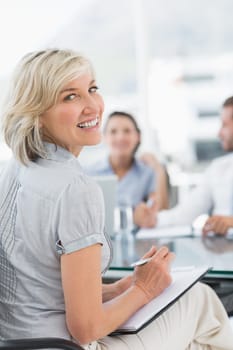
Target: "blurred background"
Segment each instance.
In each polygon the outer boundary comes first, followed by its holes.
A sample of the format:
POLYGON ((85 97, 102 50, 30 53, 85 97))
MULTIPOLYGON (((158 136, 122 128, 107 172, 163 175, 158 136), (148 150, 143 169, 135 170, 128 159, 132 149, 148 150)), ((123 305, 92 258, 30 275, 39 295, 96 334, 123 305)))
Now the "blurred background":
MULTIPOLYGON (((233 93, 233 23, 232 18, 233 4, 232 0, 120 0, 116 1, 110 0, 33 0, 9 0, 0 2, 0 40, 1 44, 0 67, 0 109, 3 102, 10 75, 19 58, 29 51, 51 47, 74 49, 91 58, 97 73, 97 81, 105 101, 106 114, 116 109, 132 112, 139 121, 143 137, 140 152, 149 151, 166 164, 172 185, 178 187, 180 195, 200 181, 201 173, 211 160, 223 153, 217 136, 220 123, 219 115, 222 102, 233 93)), ((103 156, 106 147, 102 144, 97 146, 88 148, 81 154, 79 161, 87 163, 103 156)), ((12 155, 0 138, 0 163, 1 165, 12 155)))

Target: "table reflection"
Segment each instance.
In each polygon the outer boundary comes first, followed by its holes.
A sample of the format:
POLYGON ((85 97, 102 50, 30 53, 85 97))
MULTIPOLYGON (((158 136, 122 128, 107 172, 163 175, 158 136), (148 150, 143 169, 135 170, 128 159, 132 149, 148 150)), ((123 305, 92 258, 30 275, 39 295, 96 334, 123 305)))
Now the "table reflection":
POLYGON ((225 236, 201 237, 193 237, 171 238, 167 237, 156 239, 137 239, 137 235, 132 233, 128 233, 112 240, 114 252, 114 256, 111 267, 117 269, 128 269, 131 263, 138 260, 140 258, 150 249, 151 245, 157 246, 158 248, 164 245, 176 254, 176 258, 173 264, 174 267, 192 265, 196 266, 207 265, 213 267, 213 271, 232 273, 233 277, 233 238, 223 237, 225 236))

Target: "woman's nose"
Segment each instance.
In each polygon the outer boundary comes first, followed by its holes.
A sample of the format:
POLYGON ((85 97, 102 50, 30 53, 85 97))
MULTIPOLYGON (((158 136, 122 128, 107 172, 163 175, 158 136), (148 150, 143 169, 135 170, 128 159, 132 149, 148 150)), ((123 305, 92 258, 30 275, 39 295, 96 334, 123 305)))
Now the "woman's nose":
POLYGON ((124 133, 123 133, 120 131, 119 130, 116 134, 116 137, 120 140, 124 139, 124 133))
POLYGON ((99 104, 93 99, 93 98, 89 97, 85 99, 84 112, 85 113, 87 114, 95 112, 99 112, 100 108, 99 104))

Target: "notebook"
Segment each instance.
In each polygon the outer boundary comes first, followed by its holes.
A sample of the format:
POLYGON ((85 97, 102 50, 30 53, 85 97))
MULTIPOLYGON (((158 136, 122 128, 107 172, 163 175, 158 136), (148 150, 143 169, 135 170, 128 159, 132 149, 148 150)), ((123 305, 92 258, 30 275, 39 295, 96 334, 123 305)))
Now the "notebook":
POLYGON ((97 183, 98 183, 102 190, 105 204, 105 225, 106 231, 110 237, 113 237, 114 233, 114 212, 116 205, 116 201, 117 181, 117 177, 114 175, 108 175, 104 176, 95 176, 94 178, 97 183))
POLYGON ((115 331, 111 335, 124 333, 129 334, 136 333, 139 331, 152 321, 162 314, 166 310, 176 301, 197 282, 211 269, 208 267, 204 266, 196 268, 194 267, 187 268, 187 267, 175 269, 172 272, 172 282, 170 286, 163 291, 164 292, 151 301, 140 309, 115 331))

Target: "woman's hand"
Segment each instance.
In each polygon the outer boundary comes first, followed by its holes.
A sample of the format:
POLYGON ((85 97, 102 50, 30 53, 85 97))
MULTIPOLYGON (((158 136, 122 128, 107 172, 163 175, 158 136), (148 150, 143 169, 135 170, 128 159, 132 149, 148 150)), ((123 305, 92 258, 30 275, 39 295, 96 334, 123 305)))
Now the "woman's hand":
POLYGON ((226 235, 229 228, 233 227, 233 217, 231 216, 226 216, 214 215, 210 217, 209 217, 206 222, 203 228, 203 234, 205 235, 209 233, 207 232, 213 232, 219 234, 226 235))
POLYGON ((137 205, 134 210, 133 216, 134 222, 137 226, 141 227, 150 228, 155 226, 156 225, 156 221, 157 205, 155 200, 153 205, 149 207, 145 202, 142 202, 137 205))
POLYGON ((133 284, 144 292, 146 298, 146 302, 148 302, 152 299, 161 294, 163 290, 169 286, 172 281, 170 273, 170 265, 174 257, 174 253, 170 252, 167 247, 162 247, 158 250, 153 246, 143 257, 143 259, 151 257, 151 260, 147 263, 143 265, 136 267, 134 273, 134 279, 133 284))

